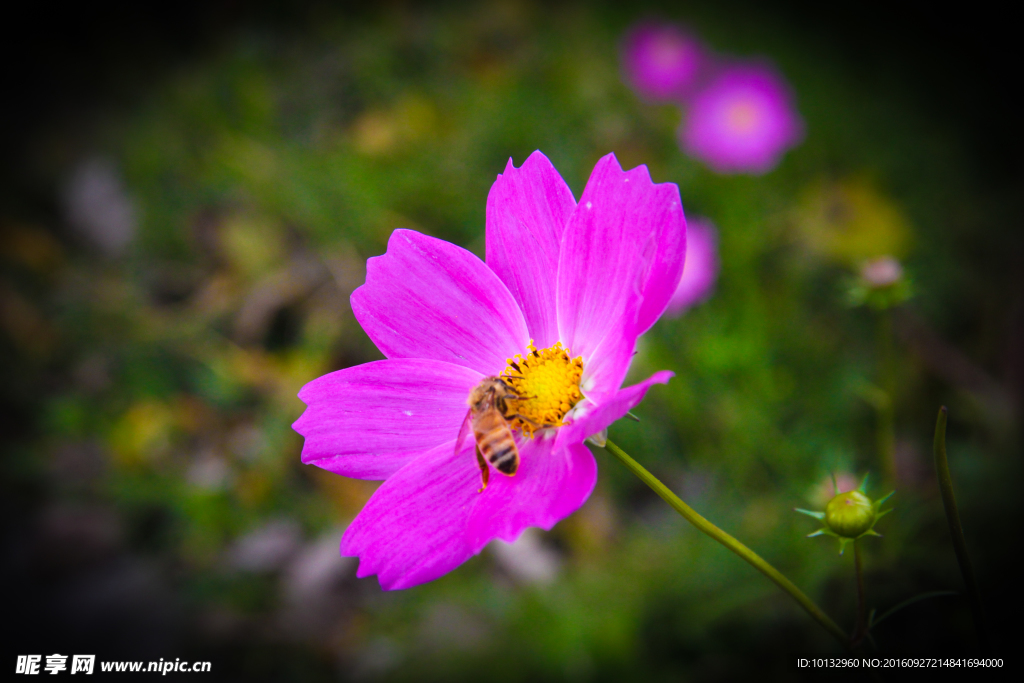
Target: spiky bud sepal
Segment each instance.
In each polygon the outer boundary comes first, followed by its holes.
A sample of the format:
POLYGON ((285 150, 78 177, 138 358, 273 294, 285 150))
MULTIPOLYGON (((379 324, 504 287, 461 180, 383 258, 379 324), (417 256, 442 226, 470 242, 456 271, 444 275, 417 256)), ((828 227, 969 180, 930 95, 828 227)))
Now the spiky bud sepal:
POLYGON ((855 491, 840 492, 834 474, 833 484, 836 495, 829 501, 824 511, 814 511, 798 508, 794 510, 798 512, 813 517, 824 522, 824 526, 808 535, 808 537, 827 535, 837 538, 840 546, 839 553, 843 554, 848 543, 865 536, 882 536, 873 529, 877 521, 892 509, 880 510, 881 506, 893 495, 894 491, 873 502, 866 494, 868 475, 865 475, 860 485, 855 491))

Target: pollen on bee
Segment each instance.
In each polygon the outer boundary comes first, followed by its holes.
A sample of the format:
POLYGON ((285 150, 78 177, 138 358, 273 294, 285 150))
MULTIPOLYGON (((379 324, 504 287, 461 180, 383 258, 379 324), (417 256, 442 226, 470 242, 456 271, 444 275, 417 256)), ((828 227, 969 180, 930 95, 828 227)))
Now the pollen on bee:
POLYGON ((508 365, 502 373, 501 377, 519 398, 513 402, 517 417, 510 421, 510 426, 531 438, 537 429, 563 425, 562 419, 582 398, 580 383, 583 371, 582 357, 572 358, 568 349, 563 348, 561 342, 557 342, 554 346, 538 350, 531 339, 525 356, 520 354, 507 360, 508 365))

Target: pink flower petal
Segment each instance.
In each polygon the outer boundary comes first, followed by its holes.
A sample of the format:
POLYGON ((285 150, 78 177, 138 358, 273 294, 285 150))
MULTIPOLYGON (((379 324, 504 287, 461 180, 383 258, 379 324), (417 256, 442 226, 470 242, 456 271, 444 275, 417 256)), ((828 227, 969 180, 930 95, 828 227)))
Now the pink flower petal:
POLYGON ((472 448, 466 446, 457 456, 453 454, 454 440, 415 459, 384 482, 350 525, 342 538, 341 555, 360 557, 357 576, 362 578, 376 573, 382 589, 389 590, 407 588, 438 578, 463 563, 474 554, 466 540, 465 530, 474 504, 479 496, 480 474, 472 448))
POLYGON ((524 440, 520 445, 520 464, 518 472, 512 477, 492 472, 487 489, 480 494, 471 514, 466 531, 466 540, 472 552, 478 552, 495 537, 512 543, 527 526, 535 526, 547 530, 580 507, 590 495, 596 482, 597 472, 596 462, 587 447, 578 442, 561 448, 552 448, 556 439, 539 437, 532 440, 524 440))
POLYGON ((351 297, 352 309, 359 323, 381 351, 389 358, 419 358, 440 360, 471 368, 486 375, 498 374, 506 365, 506 359, 525 348, 529 339, 526 323, 515 299, 501 280, 475 255, 453 244, 409 230, 397 230, 391 235, 386 255, 368 259, 366 283, 354 291, 351 297))
POLYGON ((514 167, 511 159, 492 187, 487 200, 486 259, 488 265, 508 287, 523 311, 529 332, 538 348, 550 347, 559 340, 555 304, 556 278, 562 234, 576 203, 571 191, 548 159, 540 151, 534 151, 518 170, 514 167))
POLYGON ((310 382, 300 392, 298 397, 309 406, 292 427, 306 438, 301 461, 345 476, 367 479, 385 479, 407 464, 413 457, 444 442, 453 442, 467 413, 467 396, 483 377, 479 372, 455 364, 416 359, 395 359, 368 363, 331 373, 310 382))
POLYGON ((688 241, 685 264, 682 277, 666 311, 666 315, 673 316, 681 315, 685 310, 710 296, 713 290, 719 267, 717 244, 717 235, 713 225, 706 219, 697 218, 689 221, 687 228, 688 241))
POLYGON ((589 401, 583 402, 576 408, 572 423, 557 430, 556 449, 565 445, 580 442, 601 431, 623 416, 642 401, 648 389, 654 384, 666 384, 675 373, 668 371, 660 371, 640 383, 622 389, 607 400, 596 405, 589 401))
POLYGON ((583 395, 599 403, 618 392, 627 373, 635 352, 638 336, 635 324, 624 324, 613 326, 610 332, 592 353, 589 361, 585 363, 580 385, 583 395))
MULTIPOLYGON (((610 334, 617 341, 624 326, 637 335, 652 324, 665 308, 681 274, 685 248, 685 223, 677 186, 669 183, 654 185, 644 165, 624 173, 614 156, 610 154, 598 161, 564 234, 559 263, 557 299, 560 338, 573 354, 583 355, 585 367, 596 358, 595 352, 610 334)), ((614 347, 633 353, 630 344, 615 341, 614 347)))
POLYGON ((658 189, 664 213, 662 219, 657 223, 656 250, 647 275, 644 287, 644 294, 636 325, 638 335, 645 333, 661 316, 667 308, 683 274, 687 243, 687 227, 677 186, 667 183, 653 186, 658 189), (677 211, 671 207, 679 207, 677 211))

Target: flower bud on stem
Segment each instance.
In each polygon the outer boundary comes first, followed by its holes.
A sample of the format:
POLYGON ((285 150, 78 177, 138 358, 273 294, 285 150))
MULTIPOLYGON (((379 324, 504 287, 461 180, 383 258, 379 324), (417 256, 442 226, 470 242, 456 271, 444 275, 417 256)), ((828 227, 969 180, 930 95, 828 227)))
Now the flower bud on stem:
POLYGON ((838 640, 848 650, 851 644, 847 636, 837 624, 792 582, 757 554, 736 539, 707 520, 686 504, 661 482, 609 439, 605 445, 606 450, 612 454, 682 516, 699 530, 726 547, 766 576, 797 601, 808 614, 838 640))

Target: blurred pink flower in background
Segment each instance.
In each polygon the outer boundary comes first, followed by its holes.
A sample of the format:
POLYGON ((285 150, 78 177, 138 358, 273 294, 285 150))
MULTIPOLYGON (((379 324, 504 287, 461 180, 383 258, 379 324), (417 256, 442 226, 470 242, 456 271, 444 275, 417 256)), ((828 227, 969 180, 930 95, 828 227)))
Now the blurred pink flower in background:
POLYGON ((622 46, 622 61, 627 83, 641 96, 654 100, 677 100, 687 94, 693 88, 701 74, 702 69, 709 60, 699 41, 689 32, 675 24, 664 24, 647 21, 635 25, 627 34, 622 46))
POLYGON ((719 268, 719 262, 717 242, 717 233, 712 223, 706 218, 690 218, 687 223, 686 255, 682 278, 666 309, 665 316, 679 316, 687 309, 709 297, 713 291, 719 268))
POLYGON ((764 64, 748 63, 727 67, 706 87, 695 95, 680 130, 680 141, 685 152, 703 161, 716 172, 761 174, 772 170, 779 162, 783 154, 802 140, 804 125, 794 106, 789 86, 773 68, 764 64))
POLYGON ((883 256, 865 262, 861 269, 861 278, 871 287, 887 287, 899 281, 903 276, 903 269, 899 261, 891 256, 883 256))
POLYGON ((837 486, 839 494, 856 490, 860 482, 852 473, 845 471, 828 474, 816 483, 808 493, 807 497, 814 507, 824 509, 827 505, 837 494, 837 486))
POLYGON ((344 476, 386 480, 343 534, 342 554, 360 557, 358 577, 376 574, 383 589, 407 588, 439 577, 463 563, 496 538, 512 543, 529 525, 548 529, 582 505, 595 486, 597 464, 583 440, 599 433, 641 401, 651 384, 667 382, 672 373, 662 371, 635 385, 621 388, 639 337, 661 316, 678 284, 684 265, 686 226, 677 185, 653 183, 645 166, 625 172, 611 153, 597 163, 577 205, 570 189, 544 154, 535 151, 518 170, 510 162, 491 188, 486 210, 486 263, 459 246, 409 230, 394 231, 385 254, 368 260, 366 282, 351 295, 352 309, 359 323, 387 359, 340 370, 309 382, 298 395, 309 406, 293 427, 306 438, 301 460, 344 476), (471 392, 486 378, 513 371, 531 379, 536 395, 515 399, 515 410, 522 415, 548 405, 558 410, 554 418, 538 419, 535 438, 515 437, 521 461, 514 476, 493 476, 483 490, 473 438, 455 447, 471 392), (546 359, 533 367, 518 354, 546 359))

